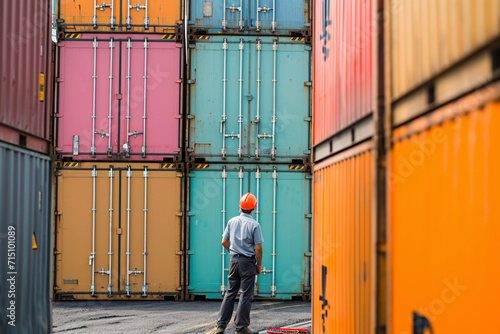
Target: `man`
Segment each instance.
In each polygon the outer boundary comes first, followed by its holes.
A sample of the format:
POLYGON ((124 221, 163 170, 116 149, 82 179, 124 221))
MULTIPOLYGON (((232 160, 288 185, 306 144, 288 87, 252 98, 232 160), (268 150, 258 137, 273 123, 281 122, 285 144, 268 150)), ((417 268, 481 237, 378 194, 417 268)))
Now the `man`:
POLYGON ((253 299, 255 280, 255 275, 261 274, 262 250, 262 246, 263 240, 261 228, 258 222, 252 218, 253 211, 257 205, 257 200, 253 194, 247 192, 240 200, 239 204, 241 214, 231 219, 228 223, 223 235, 222 244, 231 254, 227 289, 220 310, 217 326, 211 333, 223 333, 232 315, 236 296, 240 291, 240 298, 235 318, 236 328, 236 334, 249 334, 253 333, 248 327, 250 323, 250 316, 251 304, 253 299))

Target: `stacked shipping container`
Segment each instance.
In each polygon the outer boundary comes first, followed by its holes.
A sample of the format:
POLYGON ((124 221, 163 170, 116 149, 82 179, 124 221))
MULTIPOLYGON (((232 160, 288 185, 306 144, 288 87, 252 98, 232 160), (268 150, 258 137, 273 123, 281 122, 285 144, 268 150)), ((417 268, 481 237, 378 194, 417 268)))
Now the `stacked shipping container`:
POLYGON ((187 228, 188 232, 187 248, 188 298, 222 298, 225 292, 230 257, 220 244, 223 231, 229 219, 238 214, 238 202, 241 195, 250 191, 257 196, 259 203, 253 216, 261 224, 265 240, 263 261, 264 273, 258 277, 255 292, 257 298, 309 299, 311 284, 310 280, 311 178, 308 168, 310 149, 310 85, 310 48, 308 44, 310 23, 308 1, 299 0, 286 2, 241 0, 238 5, 223 1, 190 0, 188 4, 189 29, 186 146, 186 154, 189 171, 187 228))
POLYGON ((183 1, 147 1, 135 4, 119 1, 111 4, 60 0, 57 9, 58 63, 55 138, 54 143, 57 156, 55 271, 54 291, 59 299, 114 299, 137 298, 182 300, 184 292, 184 232, 183 225, 184 179, 182 159, 183 100, 182 96, 184 60, 180 22, 184 8, 183 1))
POLYGON ((460 3, 390 0, 377 3, 380 23, 378 31, 370 30, 371 44, 384 58, 373 58, 370 71, 376 85, 370 92, 380 100, 372 105, 373 117, 366 108, 350 109, 348 105, 363 105, 364 95, 361 86, 353 92, 355 99, 343 93, 350 85, 337 86, 345 78, 356 81, 356 71, 350 72, 344 53, 349 49, 349 38, 362 35, 363 7, 369 3, 315 1, 314 60, 314 170, 313 329, 314 333, 360 333, 497 332, 500 325, 491 312, 500 293, 492 279, 497 273, 496 268, 487 264, 496 262, 499 252, 493 237, 498 234, 498 210, 494 203, 498 179, 492 170, 496 155, 493 148, 498 139, 494 130, 497 124, 500 97, 499 76, 500 33, 499 29, 500 7, 497 1, 464 1, 460 3), (329 50, 338 50, 333 67, 328 71, 329 50), (337 99, 337 103, 325 104, 327 99, 337 99), (355 28, 343 28, 346 23, 355 28))
POLYGON ((0 25, 0 102, 0 242, 2 249, 0 280, 0 303, 5 314, 1 317, 0 325, 4 333, 50 333, 52 328, 51 307, 51 213, 52 209, 51 192, 50 134, 51 124, 49 115, 52 108, 53 66, 53 48, 50 38, 50 5, 47 1, 27 0, 3 1, 0 5, 0 14, 2 18, 0 25))

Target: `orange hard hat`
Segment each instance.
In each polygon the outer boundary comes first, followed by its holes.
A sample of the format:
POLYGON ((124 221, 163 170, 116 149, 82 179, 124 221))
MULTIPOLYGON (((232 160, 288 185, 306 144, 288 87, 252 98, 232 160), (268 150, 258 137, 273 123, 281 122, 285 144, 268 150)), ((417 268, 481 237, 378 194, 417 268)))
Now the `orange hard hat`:
POLYGON ((239 204, 240 208, 246 210, 250 210, 254 209, 257 205, 257 201, 256 197, 253 194, 249 193, 245 193, 241 198, 239 204))

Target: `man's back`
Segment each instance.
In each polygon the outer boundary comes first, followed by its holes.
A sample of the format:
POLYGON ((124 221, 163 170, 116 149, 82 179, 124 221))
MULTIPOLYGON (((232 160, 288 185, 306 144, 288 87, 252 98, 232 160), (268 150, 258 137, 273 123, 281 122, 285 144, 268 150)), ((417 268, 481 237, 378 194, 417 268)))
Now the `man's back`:
POLYGON ((223 239, 230 240, 230 253, 234 255, 239 254, 248 257, 255 256, 255 245, 263 243, 263 239, 260 224, 251 217, 253 216, 243 213, 233 218, 229 222, 223 235, 223 239))

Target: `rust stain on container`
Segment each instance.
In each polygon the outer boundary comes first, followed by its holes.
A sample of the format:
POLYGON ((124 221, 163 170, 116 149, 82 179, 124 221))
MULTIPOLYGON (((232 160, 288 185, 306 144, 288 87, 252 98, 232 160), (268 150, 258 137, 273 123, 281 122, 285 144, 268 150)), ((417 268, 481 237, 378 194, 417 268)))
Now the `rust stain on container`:
POLYGON ((475 93, 395 130, 393 135, 394 143, 391 155, 390 196, 390 287, 391 333, 411 333, 416 322, 428 323, 435 333, 495 333, 500 331, 497 306, 500 295, 500 287, 498 283, 500 255, 498 237, 500 233, 500 212, 498 203, 500 184, 498 171, 499 159, 496 148, 500 145, 500 105, 497 85, 475 93), (483 98, 496 90, 496 102, 484 103, 483 98))
POLYGON ((129 278, 131 299, 144 298, 144 252, 146 252, 146 271, 147 299, 163 299, 167 296, 181 300, 182 274, 182 249, 181 228, 182 224, 181 191, 182 175, 175 171, 158 170, 160 164, 131 164, 131 174, 128 174, 128 165, 124 163, 113 163, 113 185, 111 189, 110 163, 96 163, 95 189, 93 185, 93 163, 80 163, 78 168, 65 169, 59 170, 57 196, 59 216, 56 227, 55 290, 57 298, 92 299, 126 299, 127 283, 127 252, 130 251, 129 278), (94 274, 92 273, 93 211, 94 190, 95 192, 95 237, 94 274), (110 236, 111 238, 111 283, 113 292, 109 298, 109 258, 110 236), (95 297, 91 296, 92 276, 95 281, 95 297), (66 284, 65 280, 77 280, 78 284, 66 284), (146 249, 144 249, 145 219, 146 223, 146 249), (130 236, 130 248, 127 247, 127 237, 130 236), (110 211, 112 223, 110 234, 110 211), (127 201, 130 194, 130 207, 127 201))
POLYGON ((314 173, 313 270, 313 333, 371 333, 373 326, 373 293, 374 263, 372 259, 374 246, 372 229, 373 165, 372 143, 367 142, 330 158, 315 166, 314 173))

